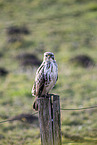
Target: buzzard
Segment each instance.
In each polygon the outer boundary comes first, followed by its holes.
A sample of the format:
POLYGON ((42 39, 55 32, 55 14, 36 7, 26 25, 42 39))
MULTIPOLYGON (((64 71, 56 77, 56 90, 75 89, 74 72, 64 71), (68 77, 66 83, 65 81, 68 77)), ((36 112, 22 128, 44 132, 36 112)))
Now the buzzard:
MULTIPOLYGON (((54 55, 52 52, 45 52, 44 54, 44 58, 42 63, 38 69, 36 73, 35 81, 32 89, 32 95, 35 96, 36 96, 36 99, 37 101, 37 97, 40 97, 48 94, 48 93, 55 85, 58 78, 58 69, 57 64, 55 60, 54 55)), ((36 101, 35 101, 33 105, 33 109, 37 110, 37 105, 36 101)))

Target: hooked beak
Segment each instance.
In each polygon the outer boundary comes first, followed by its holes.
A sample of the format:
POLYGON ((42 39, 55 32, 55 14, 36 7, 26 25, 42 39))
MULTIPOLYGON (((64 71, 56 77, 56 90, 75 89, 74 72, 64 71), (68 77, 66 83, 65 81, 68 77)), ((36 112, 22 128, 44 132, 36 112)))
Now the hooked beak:
POLYGON ((50 58, 50 55, 48 55, 48 58, 50 58))

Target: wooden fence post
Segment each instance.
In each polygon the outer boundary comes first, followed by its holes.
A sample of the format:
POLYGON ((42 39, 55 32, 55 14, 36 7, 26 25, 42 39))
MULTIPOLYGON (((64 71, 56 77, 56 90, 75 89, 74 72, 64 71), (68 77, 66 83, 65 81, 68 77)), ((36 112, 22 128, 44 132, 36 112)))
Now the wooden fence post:
POLYGON ((38 103, 39 117, 40 130, 41 140, 41 145, 62 145, 61 140, 61 128, 60 113, 60 99, 58 95, 50 94, 49 95, 45 97, 41 97, 38 99, 38 103))

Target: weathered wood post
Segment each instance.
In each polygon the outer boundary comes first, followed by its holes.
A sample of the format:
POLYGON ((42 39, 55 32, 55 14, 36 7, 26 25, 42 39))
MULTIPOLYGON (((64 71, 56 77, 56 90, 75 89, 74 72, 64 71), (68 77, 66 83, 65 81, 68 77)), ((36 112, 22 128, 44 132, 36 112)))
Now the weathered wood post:
POLYGON ((44 97, 40 97, 38 100, 38 104, 39 116, 40 132, 41 138, 41 145, 62 145, 61 138, 61 128, 60 113, 60 97, 58 95, 50 94, 49 95, 44 97))

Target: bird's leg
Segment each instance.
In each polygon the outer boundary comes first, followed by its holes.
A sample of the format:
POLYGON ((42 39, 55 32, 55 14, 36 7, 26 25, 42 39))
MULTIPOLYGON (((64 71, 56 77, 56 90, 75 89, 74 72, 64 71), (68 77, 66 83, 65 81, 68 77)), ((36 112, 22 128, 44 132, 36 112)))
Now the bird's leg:
POLYGON ((42 96, 41 97, 47 98, 48 97, 48 93, 46 93, 42 96))
POLYGON ((46 93, 45 96, 48 96, 48 93, 46 93))
POLYGON ((40 97, 46 98, 50 95, 47 93, 45 93, 45 94, 40 97))
POLYGON ((49 97, 48 91, 45 95, 45 98, 49 97))

